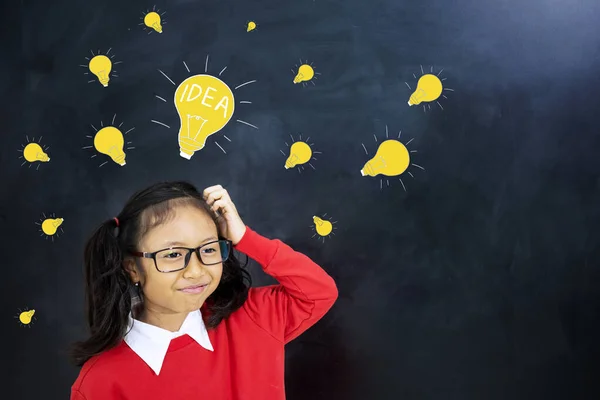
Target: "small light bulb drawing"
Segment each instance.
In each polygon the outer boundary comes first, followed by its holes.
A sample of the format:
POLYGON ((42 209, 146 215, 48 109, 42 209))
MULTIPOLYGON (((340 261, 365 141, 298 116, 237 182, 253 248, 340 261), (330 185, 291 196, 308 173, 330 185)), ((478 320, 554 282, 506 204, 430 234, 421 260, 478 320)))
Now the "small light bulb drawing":
POLYGON ((328 214, 326 213, 321 217, 317 216, 313 216, 313 225, 311 226, 315 232, 312 237, 318 236, 317 239, 322 239, 323 243, 325 240, 325 238, 331 235, 335 235, 334 230, 338 228, 333 225, 337 223, 337 221, 333 222, 329 219, 324 218, 328 214))
POLYGON ((252 21, 248 21, 246 26, 247 30, 245 31, 249 32, 254 31, 257 27, 257 26, 256 22, 252 21))
MULTIPOLYGON (((122 63, 122 61, 113 62, 114 55, 109 57, 110 49, 104 55, 99 52, 95 53, 91 50, 92 58, 85 57, 88 62, 88 65, 80 65, 80 67, 88 68, 89 72, 96 76, 98 82, 104 87, 108 87, 109 82, 111 77, 118 77, 115 70, 113 70, 113 66, 122 63)), ((97 81, 93 79, 87 82, 90 83, 97 81)), ((85 71, 84 75, 88 75, 89 73, 85 71)))
POLYGON ((101 84, 106 88, 110 79, 109 75, 112 69, 112 62, 107 56, 103 55, 96 55, 90 60, 89 65, 89 69, 98 79, 101 84))
POLYGON ((42 163, 50 162, 50 158, 46 151, 50 148, 47 146, 43 148, 40 144, 42 137, 39 138, 37 143, 35 140, 35 136, 30 142, 28 136, 26 136, 27 144, 21 146, 24 148, 17 150, 24 154, 18 158, 24 158, 24 162, 20 165, 22 166, 29 162, 29 167, 37 162, 38 163, 37 170, 42 163))
POLYGON ((152 10, 153 11, 147 10, 146 13, 142 12, 142 16, 141 19, 143 20, 139 25, 143 27, 144 30, 148 30, 148 35, 154 32, 163 33, 163 26, 166 22, 163 17, 166 12, 160 13, 160 10, 157 10, 155 5, 152 10))
MULTIPOLYGON (((129 141, 125 142, 125 137, 129 132, 133 131, 135 127, 129 129, 123 133, 120 129, 124 122, 115 127, 116 114, 114 114, 111 124, 105 127, 101 120, 100 125, 101 129, 98 130, 92 123, 91 126, 96 133, 94 136, 85 136, 88 138, 93 139, 93 145, 83 147, 83 149, 94 149, 99 153, 106 155, 115 163, 120 166, 125 166, 126 162, 125 145, 127 150, 135 149, 135 147, 129 146, 133 142, 129 141)), ((105 165, 108 161, 105 161, 98 166, 101 167, 105 165)), ((91 158, 95 158, 97 154, 93 154, 91 158)))
MULTIPOLYGON (((448 98, 442 94, 444 90, 451 91, 454 89, 444 88, 442 82, 447 78, 439 78, 439 76, 443 71, 443 69, 438 72, 438 74, 433 74, 433 67, 432 65, 430 73, 425 73, 421 64, 421 76, 418 80, 417 87, 410 96, 408 102, 408 106, 418 105, 435 101, 443 111, 443 107, 438 100, 440 96, 446 99, 448 98)), ((412 90, 411 86, 406 81, 405 83, 410 90, 412 90)), ((417 78, 414 73, 412 77, 417 78)), ((428 104, 429 110, 432 107, 428 104)), ((424 104, 423 106, 424 111, 426 111, 424 104)))
POLYGON ((27 309, 23 311, 19 310, 18 314, 15 317, 23 327, 31 327, 32 323, 36 320, 34 318, 35 310, 36 309, 27 309))
POLYGON ((123 166, 126 164, 125 158, 126 158, 123 148, 125 144, 123 134, 119 129, 113 126, 108 126, 99 130, 94 137, 94 146, 98 152, 107 155, 118 165, 123 166))
POLYGON ((310 137, 305 140, 302 140, 302 134, 297 142, 290 134, 292 141, 291 147, 286 141, 286 146, 290 147, 288 153, 287 155, 282 149, 280 152, 287 157, 283 167, 286 169, 290 169, 298 167, 298 172, 304 171, 304 164, 307 164, 314 169, 317 169, 308 161, 317 160, 312 154, 322 154, 321 152, 315 151, 310 147, 315 145, 310 143, 309 145, 310 137))
POLYGON ((297 71, 291 70, 295 75, 293 82, 295 84, 302 83, 303 86, 306 87, 306 82, 310 82, 315 85, 314 81, 318 78, 314 75, 320 75, 320 73, 315 72, 313 64, 308 64, 308 62, 304 62, 300 59, 300 67, 296 66, 297 71))
MULTIPOLYGON (((174 105, 179 117, 180 123, 178 130, 179 155, 189 161, 193 155, 205 147, 208 137, 222 130, 232 118, 236 110, 234 92, 241 88, 257 82, 257 80, 251 80, 235 86, 233 90, 222 80, 218 77, 208 74, 209 55, 207 55, 204 67, 204 74, 191 75, 178 85, 166 74, 158 68, 158 72, 176 88, 173 97, 174 105)), ((258 130, 257 126, 237 118, 236 122, 258 130)), ((151 121, 170 130, 170 126, 160 121, 152 119, 151 121)), ((227 154, 224 148, 215 140, 215 145, 220 148, 223 153, 227 154)), ((154 97, 167 104, 166 98, 156 95, 154 97)), ((184 66, 188 73, 192 73, 189 66, 183 61, 184 66)), ((239 104, 253 104, 247 100, 240 100, 239 104)), ((226 71, 227 65, 217 75, 221 76, 226 71)), ((224 138, 231 142, 227 136, 223 135, 224 138)))
MULTIPOLYGON (((386 125, 386 140, 379 144, 376 154, 369 160, 364 165, 360 172, 362 176, 376 177, 382 175, 389 177, 393 177, 402 175, 405 171, 413 178, 415 177, 411 172, 406 170, 411 166, 424 170, 423 166, 411 163, 411 153, 416 153, 416 150, 409 151, 407 147, 414 139, 410 139, 405 145, 399 141, 402 132, 400 131, 397 139, 388 139, 388 128, 386 125)), ((398 178, 406 192, 406 189, 401 177, 398 178)), ((368 151, 363 143, 364 152, 368 155, 368 151)), ((380 181, 380 187, 383 188, 383 177, 380 181)), ((378 142, 377 138, 374 134, 375 141, 378 142)), ((389 186, 389 179, 386 184, 389 186)))
POLYGON ((64 233, 62 226, 65 218, 58 218, 53 214, 49 217, 42 213, 42 217, 39 222, 35 224, 40 226, 40 236, 45 236, 46 240, 50 237, 54 242, 54 236, 58 237, 60 236, 58 232, 64 233))

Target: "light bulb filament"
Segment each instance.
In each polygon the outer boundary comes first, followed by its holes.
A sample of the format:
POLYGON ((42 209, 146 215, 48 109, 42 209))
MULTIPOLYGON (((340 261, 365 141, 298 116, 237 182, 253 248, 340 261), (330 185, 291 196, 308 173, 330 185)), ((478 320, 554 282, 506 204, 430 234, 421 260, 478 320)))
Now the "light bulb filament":
POLYGON ((187 128, 188 133, 187 137, 194 139, 192 140, 197 140, 203 127, 208 121, 208 120, 201 117, 202 116, 194 115, 189 115, 188 113, 188 124, 187 128), (197 130, 196 130, 194 135, 190 134, 190 129, 192 124, 190 124, 190 119, 193 121, 202 121, 199 126, 197 130))

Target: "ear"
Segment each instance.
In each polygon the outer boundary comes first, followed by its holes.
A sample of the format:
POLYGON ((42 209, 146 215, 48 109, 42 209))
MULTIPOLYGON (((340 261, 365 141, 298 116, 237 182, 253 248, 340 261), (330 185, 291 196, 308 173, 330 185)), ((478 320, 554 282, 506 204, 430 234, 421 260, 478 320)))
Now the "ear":
POLYGON ((126 257, 123 261, 123 267, 125 270, 129 275, 132 282, 138 282, 142 279, 136 267, 136 263, 132 257, 126 257))

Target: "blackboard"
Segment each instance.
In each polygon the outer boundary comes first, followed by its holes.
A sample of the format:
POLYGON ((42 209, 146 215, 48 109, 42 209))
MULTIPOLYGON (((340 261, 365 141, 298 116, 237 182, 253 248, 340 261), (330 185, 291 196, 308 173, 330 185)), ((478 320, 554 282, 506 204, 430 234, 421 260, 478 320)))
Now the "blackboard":
MULTIPOLYGON (((131 192, 159 180, 188 179, 200 188, 219 183, 228 189, 246 223, 265 236, 280 239, 317 261, 337 282, 341 297, 320 322, 287 347, 286 382, 288 399, 595 399, 600 395, 600 289, 600 141, 598 111, 600 107, 600 3, 594 1, 503 0, 494 2, 425 0, 167 1, 156 4, 137 0, 93 2, 32 0, 3 4, 2 109, 2 188, 3 320, 6 399, 65 399, 78 372, 62 355, 68 343, 83 337, 82 248, 95 225, 115 215, 131 192), (188 159, 181 157, 177 134, 181 123, 173 98, 178 84, 198 73, 220 78, 233 92, 235 111, 223 128, 206 139, 206 146, 188 159), (361 171, 385 139, 399 142, 405 164, 390 176, 362 176, 361 171), (93 137, 105 126, 117 127, 124 136, 125 166, 95 148, 93 137), (426 91, 441 85, 443 91, 434 100, 408 105, 422 76, 434 76, 426 91), (305 141, 313 154, 306 164, 284 168, 293 143, 305 141), (107 55, 112 68, 106 88, 90 70, 89 62, 98 55, 107 55), (24 149, 36 142, 51 160, 28 162, 24 149), (161 16, 162 34, 144 24, 144 16, 154 11, 161 16), (334 231, 322 237, 316 230, 314 216, 333 222, 334 231), (55 233, 41 225, 48 218, 63 218, 55 233), (35 308, 31 322, 22 322, 20 314, 35 308)), ((272 282, 255 264, 250 266, 256 285, 272 282)), ((206 99, 215 108, 219 99, 206 99)))

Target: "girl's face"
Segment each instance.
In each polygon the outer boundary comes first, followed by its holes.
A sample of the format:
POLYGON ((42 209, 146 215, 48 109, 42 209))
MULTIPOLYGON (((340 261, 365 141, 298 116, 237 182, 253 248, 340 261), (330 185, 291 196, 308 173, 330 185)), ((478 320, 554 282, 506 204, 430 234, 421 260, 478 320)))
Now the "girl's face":
MULTIPOLYGON (((135 271, 130 271, 133 281, 140 281, 144 296, 144 318, 147 322, 167 328, 171 324, 176 331, 189 312, 199 309, 205 301, 216 289, 220 281, 223 267, 222 263, 207 266, 201 263, 196 253, 192 253, 186 268, 179 271, 163 273, 158 271, 154 264, 154 260, 149 258, 138 258, 138 265, 144 269, 145 274, 141 276, 135 271), (182 291, 185 287, 208 284, 200 293, 191 293, 182 291)), ((174 215, 164 223, 153 228, 142 238, 139 244, 139 251, 148 252, 153 252, 174 246, 195 248, 212 241, 218 240, 218 234, 216 225, 209 215, 205 211, 193 206, 181 205, 173 209, 174 215)))

